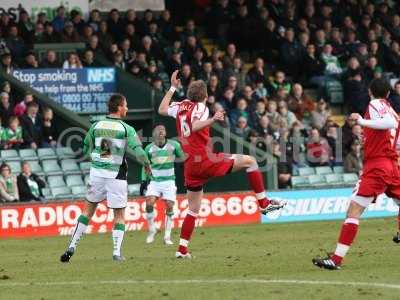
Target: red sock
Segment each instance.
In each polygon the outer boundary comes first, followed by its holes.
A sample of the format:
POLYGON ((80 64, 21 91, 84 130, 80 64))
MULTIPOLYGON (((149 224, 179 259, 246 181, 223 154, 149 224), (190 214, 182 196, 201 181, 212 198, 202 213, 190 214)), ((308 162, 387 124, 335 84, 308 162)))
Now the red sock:
POLYGON ((264 208, 268 206, 270 202, 267 198, 265 193, 264 180, 262 173, 259 171, 258 167, 254 166, 247 169, 247 177, 250 185, 255 194, 258 201, 258 203, 261 208, 264 208))
POLYGON ((354 218, 347 218, 342 226, 341 232, 339 238, 336 250, 334 254, 331 258, 335 263, 336 265, 340 265, 342 262, 343 258, 346 254, 355 238, 357 233, 359 224, 359 220, 354 218))
POLYGON ((397 218, 398 224, 398 230, 400 233, 400 211, 399 209, 399 214, 397 218))
POLYGON ((190 211, 189 210, 183 222, 181 230, 179 246, 178 251, 182 253, 182 254, 186 254, 188 251, 188 244, 189 242, 195 226, 195 221, 197 216, 198 215, 190 211))

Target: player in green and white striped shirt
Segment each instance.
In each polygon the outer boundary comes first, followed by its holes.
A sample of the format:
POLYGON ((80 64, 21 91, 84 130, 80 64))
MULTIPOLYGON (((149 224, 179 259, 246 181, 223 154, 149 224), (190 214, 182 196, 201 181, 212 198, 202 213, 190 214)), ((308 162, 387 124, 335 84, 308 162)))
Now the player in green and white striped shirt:
MULTIPOLYGON (((174 163, 177 158, 183 158, 184 155, 179 142, 170 139, 166 139, 166 128, 162 125, 157 125, 153 130, 153 135, 154 141, 145 147, 145 151, 151 163, 152 177, 151 182, 147 185, 146 198, 146 212, 149 231, 146 239, 146 243, 153 243, 157 230, 154 221, 154 204, 157 198, 164 200, 166 204, 166 208, 164 241, 166 245, 172 245, 171 236, 173 209, 176 199, 176 192, 174 163)), ((142 181, 144 182, 148 182, 149 178, 143 170, 142 172, 142 181)), ((143 182, 141 191, 143 191, 144 187, 143 182)))
POLYGON ((142 163, 147 173, 151 174, 147 156, 134 129, 120 119, 126 116, 128 110, 126 98, 119 94, 114 94, 110 99, 108 104, 109 114, 105 120, 98 121, 91 126, 85 138, 84 143, 83 151, 85 155, 90 155, 91 159, 91 167, 87 195, 86 194, 87 205, 83 213, 79 216, 78 221, 67 249, 60 259, 63 262, 68 262, 75 251, 77 245, 96 209, 98 203, 106 199, 108 207, 114 210, 114 224, 112 235, 114 245, 113 256, 113 260, 123 262, 124 258, 121 254, 121 246, 125 229, 124 220, 125 208, 127 204, 127 169, 126 152, 128 149, 132 150, 138 161, 142 163))

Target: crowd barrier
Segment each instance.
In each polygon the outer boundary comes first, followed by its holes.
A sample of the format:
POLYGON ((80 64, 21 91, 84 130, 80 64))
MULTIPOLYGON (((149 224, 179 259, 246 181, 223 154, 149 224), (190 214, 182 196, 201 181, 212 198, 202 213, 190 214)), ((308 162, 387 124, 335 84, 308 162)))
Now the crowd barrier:
MULTIPOLYGON (((195 225, 199 227, 260 223, 275 223, 284 222, 343 219, 352 189, 344 188, 342 189, 301 190, 269 192, 269 197, 276 199, 284 199, 288 201, 287 206, 280 211, 271 213, 266 216, 260 217, 256 200, 252 192, 228 193, 212 193, 204 195, 200 212, 195 225)), ((17 205, 0 206, 0 238, 50 236, 61 235, 68 235, 72 233, 77 218, 81 213, 84 206, 84 201, 75 201, 48 203, 29 203, 17 205)), ((147 223, 145 217, 145 203, 143 198, 129 199, 126 211, 126 230, 130 231, 147 229, 147 223)), ((96 212, 88 228, 88 233, 103 233, 112 231, 113 212, 107 208, 105 203, 100 203, 96 212)), ((388 197, 380 196, 375 204, 371 204, 363 217, 380 217, 397 215, 398 206, 388 197)), ((179 195, 175 208, 173 227, 177 228, 181 226, 188 209, 188 202, 183 195, 179 195)), ((156 204, 156 226, 162 229, 164 222, 164 205, 161 201, 156 204)))

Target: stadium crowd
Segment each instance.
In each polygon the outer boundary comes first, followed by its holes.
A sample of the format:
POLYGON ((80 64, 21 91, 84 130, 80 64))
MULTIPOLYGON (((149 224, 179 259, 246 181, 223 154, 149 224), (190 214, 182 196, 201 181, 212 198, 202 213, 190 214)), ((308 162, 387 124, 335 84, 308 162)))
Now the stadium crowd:
MULTIPOLYGON (((281 188, 289 185, 293 168, 304 166, 327 166, 344 165, 346 172, 359 172, 362 162, 362 128, 348 119, 342 127, 335 123, 331 115, 329 95, 327 91, 330 82, 338 83, 343 88, 344 111, 364 113, 369 101, 368 84, 374 78, 385 77, 392 79, 400 77, 400 5, 387 1, 359 0, 302 1, 284 0, 218 0, 214 1, 198 1, 196 20, 189 17, 183 25, 177 24, 172 11, 167 10, 157 13, 147 10, 141 16, 131 9, 123 13, 113 8, 106 17, 97 10, 92 10, 86 20, 77 10, 67 12, 64 7, 58 7, 55 19, 49 20, 45 13, 38 14, 34 23, 27 12, 21 11, 18 20, 14 20, 6 13, 2 13, 0 22, 1 68, 9 73, 16 68, 78 68, 96 66, 98 57, 104 57, 136 78, 144 79, 161 95, 168 87, 168 78, 173 70, 180 69, 181 86, 177 91, 177 98, 183 99, 190 81, 202 78, 208 85, 208 104, 212 112, 223 109, 228 117, 222 125, 262 150, 268 150, 279 159, 279 180, 281 188), (70 53, 65 61, 58 61, 56 53, 50 50, 40 62, 31 48, 34 43, 61 43, 84 42, 87 48, 80 53, 70 53), (204 37, 212 38, 216 44, 214 49, 208 52, 203 44, 204 37), (250 69, 245 67, 252 62, 250 69), (310 88, 317 92, 309 93, 310 88)), ((8 85, 2 87, 0 112, 3 124, 9 127, 4 131, 23 132, 11 143, 7 141, 8 134, 2 134, 2 148, 33 147, 52 144, 51 111, 45 109, 42 117, 37 117, 38 107, 28 93, 20 103, 11 97, 8 85)), ((389 99, 396 111, 400 111, 400 81, 396 81, 389 99)))

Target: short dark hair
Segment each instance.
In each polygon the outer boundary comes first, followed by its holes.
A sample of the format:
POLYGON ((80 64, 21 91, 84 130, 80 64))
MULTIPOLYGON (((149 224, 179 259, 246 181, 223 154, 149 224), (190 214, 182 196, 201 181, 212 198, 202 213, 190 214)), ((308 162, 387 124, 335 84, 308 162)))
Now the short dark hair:
POLYGON ((207 96, 207 87, 206 83, 202 80, 195 80, 197 81, 192 81, 189 85, 187 92, 187 98, 192 101, 196 102, 200 102, 204 101, 207 96))
POLYGON ((390 83, 385 79, 381 78, 377 78, 372 80, 369 86, 369 89, 371 93, 374 98, 386 98, 391 89, 390 83))
POLYGON ((108 107, 109 113, 114 113, 118 112, 118 107, 122 105, 122 103, 126 100, 124 96, 121 94, 113 94, 110 98, 108 102, 108 107))

